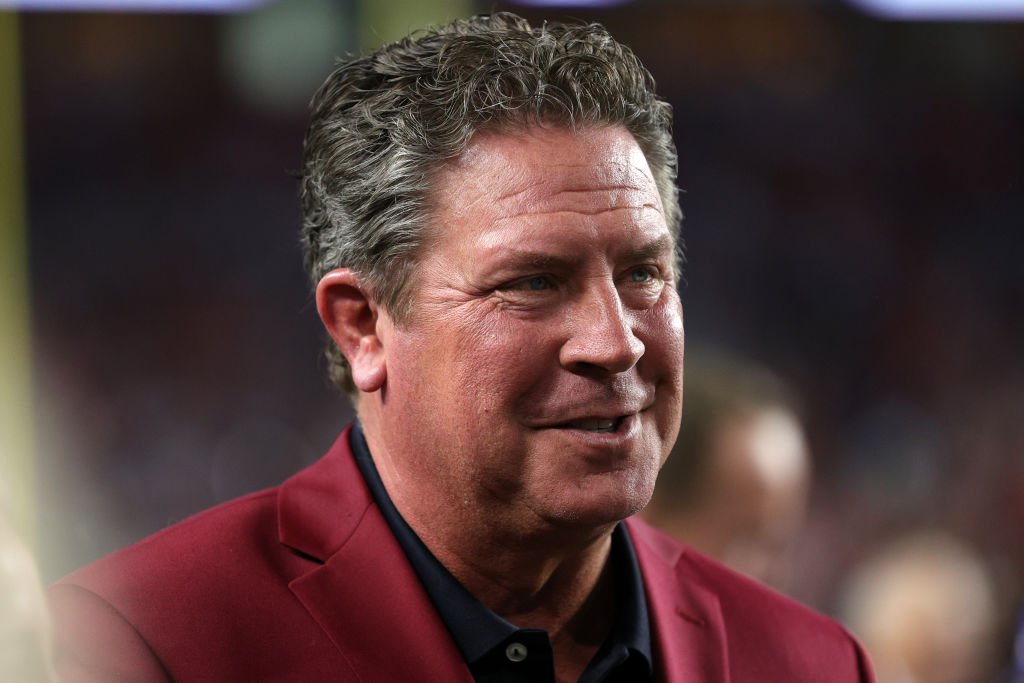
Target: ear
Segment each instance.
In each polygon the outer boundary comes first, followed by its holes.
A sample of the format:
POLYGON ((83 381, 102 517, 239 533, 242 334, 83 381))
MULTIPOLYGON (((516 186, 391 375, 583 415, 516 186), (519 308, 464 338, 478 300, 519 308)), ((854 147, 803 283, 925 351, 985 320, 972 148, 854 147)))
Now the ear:
POLYGON ((376 302, 360 284, 355 274, 349 268, 331 270, 319 282, 316 289, 316 304, 319 315, 327 331, 350 365, 354 384, 360 391, 370 393, 383 388, 386 377, 386 366, 383 342, 377 332, 378 310, 376 302))

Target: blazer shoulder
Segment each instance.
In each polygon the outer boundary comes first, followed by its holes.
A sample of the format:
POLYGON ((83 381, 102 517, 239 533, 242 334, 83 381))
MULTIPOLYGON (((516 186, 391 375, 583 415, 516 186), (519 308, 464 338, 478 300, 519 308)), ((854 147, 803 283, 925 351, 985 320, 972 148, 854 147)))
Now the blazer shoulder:
POLYGON ((694 551, 687 551, 683 561, 689 575, 697 577, 715 593, 720 605, 724 629, 731 644, 730 659, 735 670, 749 670, 753 680, 774 680, 776 675, 796 676, 788 680, 816 680, 869 682, 874 680, 868 658, 862 647, 847 629, 837 621, 748 577, 694 551), (756 659, 739 657, 739 644, 756 642, 765 659, 755 665, 756 659))
POLYGON ((674 568, 670 575, 675 585, 649 587, 649 599, 668 599, 671 594, 692 594, 696 590, 713 597, 715 617, 733 681, 762 681, 766 680, 855 682, 866 683, 874 681, 867 655, 855 638, 838 622, 698 552, 648 524, 631 519, 630 527, 634 540, 644 546, 642 553, 674 568))
POLYGON ((102 595, 115 588, 121 589, 139 583, 152 583, 152 589, 158 589, 161 582, 173 576, 185 576, 199 570, 210 572, 241 557, 277 544, 276 505, 276 489, 269 489, 241 497, 203 511, 109 554, 71 573, 58 581, 56 585, 76 584, 102 595))
MULTIPOLYGON (((67 575, 50 588, 50 598, 55 621, 70 620, 71 624, 84 610, 84 601, 69 615, 60 602, 73 587, 90 593, 121 615, 159 653, 167 648, 157 641, 157 634, 227 631, 242 621, 253 622, 253 614, 266 611, 254 608, 252 594, 265 596, 258 606, 291 599, 287 583, 320 564, 280 543, 278 534, 276 489, 269 489, 236 499, 198 514, 106 556, 67 575), (205 615, 201 628, 184 616, 189 613, 205 615)), ((106 620, 98 602, 91 601, 98 620, 106 620)))
POLYGON ((685 583, 696 583, 715 595, 725 617, 741 623, 775 629, 779 627, 821 629, 836 634, 846 634, 845 629, 832 619, 688 546, 662 531, 640 520, 630 520, 630 530, 634 539, 646 545, 661 560, 675 567, 675 579, 685 583))
POLYGON ((50 604, 61 639, 62 669, 67 680, 266 680, 358 680, 333 636, 346 628, 327 631, 320 612, 311 611, 296 587, 325 586, 333 598, 351 577, 329 570, 332 557, 344 565, 345 556, 338 554, 369 509, 368 494, 341 446, 275 488, 250 494, 199 513, 98 560, 64 577, 49 589, 50 604))
MULTIPOLYGON (((291 582, 320 568, 323 564, 280 543, 275 488, 237 499, 199 514, 85 566, 55 583, 47 593, 59 639, 58 665, 67 681, 258 680, 262 673, 275 671, 288 680, 318 680, 320 669, 330 666, 342 672, 346 665, 311 614, 300 603, 290 589, 291 582), (307 657, 296 664, 296 651, 307 657)), ((351 680, 338 673, 339 680, 351 680)))

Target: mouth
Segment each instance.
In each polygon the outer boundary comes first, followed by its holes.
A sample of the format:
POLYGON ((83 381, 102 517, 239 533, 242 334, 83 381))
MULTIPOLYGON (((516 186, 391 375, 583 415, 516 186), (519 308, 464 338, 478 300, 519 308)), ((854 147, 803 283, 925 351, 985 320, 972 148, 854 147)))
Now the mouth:
POLYGON ((567 431, 584 432, 591 434, 615 434, 628 431, 634 415, 630 414, 609 418, 579 418, 551 425, 550 429, 559 429, 567 431))
POLYGON ((575 453, 586 452, 588 459, 608 465, 608 457, 618 463, 635 445, 642 432, 641 417, 639 413, 630 412, 614 416, 585 416, 573 417, 563 422, 552 424, 542 429, 557 437, 560 443, 575 453))
POLYGON ((626 418, 626 416, 611 418, 586 418, 577 420, 573 420, 563 424, 554 426, 558 429, 568 429, 585 431, 595 433, 612 433, 616 432, 620 429, 626 418))

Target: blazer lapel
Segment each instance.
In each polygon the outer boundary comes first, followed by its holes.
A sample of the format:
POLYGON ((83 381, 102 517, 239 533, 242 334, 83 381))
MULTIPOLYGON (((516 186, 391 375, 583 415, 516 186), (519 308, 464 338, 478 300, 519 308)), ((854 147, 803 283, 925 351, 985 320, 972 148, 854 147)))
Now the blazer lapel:
POLYGON ((680 545, 669 540, 643 523, 631 518, 627 523, 635 547, 644 582, 651 622, 656 678, 667 683, 728 683, 727 643, 719 601, 713 592, 701 585, 697 577, 689 575, 683 560, 685 552, 680 545))
POLYGON ((288 587, 327 634, 362 681, 416 680, 473 681, 462 657, 372 499, 348 449, 348 430, 344 432, 326 457, 286 482, 279 491, 279 522, 281 542, 301 553, 323 563, 291 581, 288 587))

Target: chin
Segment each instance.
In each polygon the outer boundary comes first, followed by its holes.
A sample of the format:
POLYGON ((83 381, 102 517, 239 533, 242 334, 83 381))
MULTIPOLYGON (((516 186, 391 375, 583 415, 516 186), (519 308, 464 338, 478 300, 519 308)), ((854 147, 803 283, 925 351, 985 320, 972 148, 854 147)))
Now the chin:
POLYGON ((615 491, 602 494, 595 492, 585 497, 566 500, 562 506, 557 506, 552 517, 561 526, 594 529, 613 525, 635 514, 645 507, 651 496, 650 492, 630 492, 620 487, 615 491))

